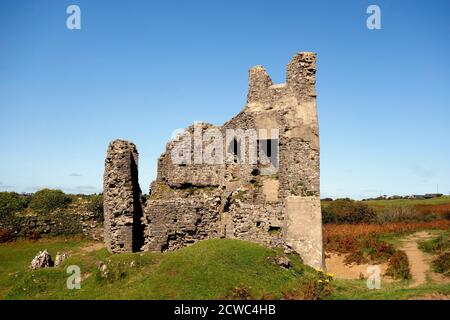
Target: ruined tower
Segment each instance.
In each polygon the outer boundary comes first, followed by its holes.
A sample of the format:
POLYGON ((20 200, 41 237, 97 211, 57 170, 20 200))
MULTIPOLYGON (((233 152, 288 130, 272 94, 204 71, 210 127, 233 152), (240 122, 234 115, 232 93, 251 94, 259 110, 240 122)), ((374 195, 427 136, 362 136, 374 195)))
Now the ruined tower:
POLYGON ((135 145, 127 141, 119 140, 115 140, 109 145, 105 162, 104 183, 103 195, 104 197, 104 238, 107 249, 112 253, 119 253, 139 251, 142 244, 143 232, 141 221, 142 211, 140 199, 141 195, 141 191, 138 182, 138 153, 135 145))
MULTIPOLYGON (((166 150, 158 160, 157 179, 151 183, 150 194, 145 206, 142 221, 144 228, 144 244, 141 250, 158 252, 180 248, 203 239, 220 238, 242 239, 276 247, 289 247, 299 253, 306 264, 319 268, 324 267, 322 240, 322 225, 320 203, 320 171, 319 132, 316 102, 316 54, 308 52, 301 52, 294 56, 287 66, 285 83, 274 84, 262 65, 250 68, 247 102, 243 110, 233 118, 221 126, 203 123, 197 123, 189 127, 176 138, 168 142, 166 150)), ((109 200, 113 202, 111 208, 121 207, 120 203, 114 203, 113 193, 122 193, 119 183, 110 188, 109 200)), ((112 166, 126 165, 127 161, 121 161, 112 166)), ((128 219, 130 210, 122 209, 128 219)), ((131 188, 126 193, 131 200, 131 188)))

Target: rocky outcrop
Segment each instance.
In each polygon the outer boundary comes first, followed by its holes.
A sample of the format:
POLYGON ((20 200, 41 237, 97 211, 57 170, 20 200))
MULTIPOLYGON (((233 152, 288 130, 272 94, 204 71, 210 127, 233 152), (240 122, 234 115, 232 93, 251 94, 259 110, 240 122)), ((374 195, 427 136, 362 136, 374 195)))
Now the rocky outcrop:
POLYGON ((32 270, 36 270, 42 268, 46 268, 51 267, 53 266, 53 262, 50 255, 47 250, 43 250, 45 251, 40 251, 33 259, 31 262, 30 269, 32 270))
POLYGON ((64 261, 69 258, 69 255, 67 253, 63 252, 62 253, 58 252, 55 257, 55 259, 54 266, 56 267, 60 266, 63 262, 64 261))
POLYGON ((142 245, 143 231, 141 225, 142 208, 141 205, 141 192, 138 181, 138 153, 136 147, 133 143, 122 140, 115 140, 109 145, 105 162, 104 183, 104 238, 107 249, 112 253, 120 253, 138 251, 142 245))

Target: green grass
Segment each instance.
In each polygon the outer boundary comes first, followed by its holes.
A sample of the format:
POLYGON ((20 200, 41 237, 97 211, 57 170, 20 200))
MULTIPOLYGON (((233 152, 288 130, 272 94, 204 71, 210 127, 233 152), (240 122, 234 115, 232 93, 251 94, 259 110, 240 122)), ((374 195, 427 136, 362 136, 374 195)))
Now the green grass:
MULTIPOLYGON (((318 276, 316 271, 303 265, 298 255, 288 255, 293 264, 292 270, 285 270, 271 262, 270 258, 282 254, 281 250, 276 250, 244 241, 225 239, 207 240, 173 252, 163 253, 140 253, 111 255, 104 249, 89 251, 84 249, 94 242, 73 238, 41 239, 35 242, 23 240, 0 245, 0 299, 213 299, 230 298, 235 288, 245 289, 253 299, 265 298, 280 299, 285 293, 294 292, 305 286, 317 283, 318 276), (27 270, 30 262, 37 252, 47 248, 53 258, 57 251, 70 252, 70 257, 61 267, 44 269, 33 271, 27 270), (66 288, 67 275, 66 268, 70 265, 79 265, 83 276, 80 290, 70 290, 66 288), (109 278, 103 278, 97 268, 100 260, 108 264, 109 278)), ((407 280, 383 284, 381 290, 369 290, 364 280, 337 280, 332 281, 334 299, 408 299, 432 293, 450 294, 450 285, 427 284, 416 288, 409 288, 407 280)))
POLYGON ((35 255, 40 251, 47 249, 54 258, 58 251, 76 252, 78 247, 82 244, 88 244, 88 242, 73 238, 59 238, 57 239, 44 239, 38 242, 34 242, 27 240, 22 240, 0 245, 0 298, 2 298, 17 282, 20 279, 27 273, 27 269, 35 255))
POLYGON ((189 247, 175 251, 161 254, 155 253, 140 253, 116 255, 110 255, 103 249, 92 252, 86 252, 81 247, 90 244, 79 240, 67 240, 63 242, 52 240, 33 242, 21 241, 0 245, 0 278, 1 298, 6 299, 217 299, 229 297, 235 288, 245 288, 253 298, 270 297, 277 299, 282 297, 283 292, 296 287, 308 280, 314 283, 317 279, 317 271, 303 265, 298 255, 288 255, 293 264, 293 269, 285 270, 270 261, 269 257, 274 257, 282 252, 245 241, 223 239, 203 241, 189 247), (56 251, 69 251, 72 256, 61 267, 43 269, 31 272, 26 269, 36 253, 46 247, 54 258, 56 251), (79 265, 83 276, 80 290, 70 290, 65 287, 68 275, 65 271, 68 265, 79 265), (110 275, 106 279, 101 276, 97 266, 100 259, 107 264, 110 275))
POLYGON ((446 251, 450 250, 450 232, 449 230, 441 232, 437 237, 436 237, 432 239, 419 242, 419 248, 423 251, 430 254, 440 254, 446 251))
POLYGON ((450 196, 443 196, 441 197, 429 199, 406 199, 384 200, 375 200, 365 201, 365 203, 372 207, 381 206, 385 206, 394 205, 398 206, 409 205, 432 205, 449 204, 450 202, 450 196))
MULTIPOLYGON (((433 205, 450 204, 450 196, 441 196, 443 197, 428 199, 406 199, 384 200, 375 200, 365 201, 363 202, 372 208, 376 208, 388 206, 403 206, 412 205, 410 206, 419 205, 433 205)), ((322 201, 321 204, 324 208, 329 206, 333 202, 327 201, 322 201)))
POLYGON ((426 295, 439 293, 445 295, 450 295, 450 284, 425 284, 421 286, 413 287, 408 287, 408 282, 381 283, 381 289, 368 289, 367 287, 366 280, 345 280, 339 279, 334 281, 334 294, 332 298, 342 300, 401 300, 419 298, 426 295))
POLYGON ((433 271, 440 273, 447 277, 450 277, 450 231, 448 230, 442 232, 436 237, 432 239, 419 242, 419 248, 423 251, 434 256, 433 257, 431 264, 433 271))

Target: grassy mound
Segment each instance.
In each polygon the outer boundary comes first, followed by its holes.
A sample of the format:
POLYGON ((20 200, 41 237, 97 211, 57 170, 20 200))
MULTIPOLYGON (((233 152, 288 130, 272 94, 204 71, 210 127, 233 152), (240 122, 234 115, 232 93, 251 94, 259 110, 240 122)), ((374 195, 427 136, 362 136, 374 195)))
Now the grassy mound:
POLYGON ((273 258, 284 254, 280 251, 244 241, 224 239, 207 240, 177 251, 160 254, 156 253, 139 253, 116 255, 109 255, 105 249, 88 250, 92 243, 74 239, 68 240, 54 239, 35 242, 21 241, 0 245, 0 298, 7 299, 171 299, 270 298, 277 299, 293 295, 289 293, 295 292, 295 298, 323 298, 324 288, 320 281, 320 273, 303 265, 299 256, 292 254, 288 256, 294 266, 287 271, 273 262, 273 258), (53 258, 58 250, 69 252, 70 258, 59 267, 38 270, 33 272, 26 270, 30 262, 38 250, 48 249, 53 258), (66 286, 67 279, 70 275, 65 272, 69 265, 76 265, 80 267, 82 275, 81 289, 69 290, 66 286), (99 271, 98 264, 102 260, 107 266, 107 277, 99 271))

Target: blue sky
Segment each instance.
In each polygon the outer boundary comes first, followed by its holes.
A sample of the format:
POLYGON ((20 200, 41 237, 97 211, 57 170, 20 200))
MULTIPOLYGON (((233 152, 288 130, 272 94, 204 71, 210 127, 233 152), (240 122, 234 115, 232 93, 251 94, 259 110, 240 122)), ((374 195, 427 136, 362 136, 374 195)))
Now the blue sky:
POLYGON ((363 198, 382 194, 414 194, 439 191, 450 193, 450 56, 450 1, 350 1, 115 1, 111 0, 67 1, 33 1, 1 0, 0 5, 0 190, 30 192, 43 187, 59 188, 72 193, 101 192, 104 158, 108 142, 119 137, 135 142, 140 153, 140 184, 145 193, 156 174, 156 161, 174 130, 185 127, 198 119, 219 125, 239 112, 245 104, 248 68, 257 64, 264 64, 275 83, 284 82, 286 64, 297 51, 313 51, 318 53, 317 91, 321 137, 321 178, 322 196, 363 198), (366 8, 371 4, 380 5, 382 30, 366 29, 366 8), (71 3, 81 7, 81 30, 68 30, 66 9, 71 3))

